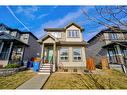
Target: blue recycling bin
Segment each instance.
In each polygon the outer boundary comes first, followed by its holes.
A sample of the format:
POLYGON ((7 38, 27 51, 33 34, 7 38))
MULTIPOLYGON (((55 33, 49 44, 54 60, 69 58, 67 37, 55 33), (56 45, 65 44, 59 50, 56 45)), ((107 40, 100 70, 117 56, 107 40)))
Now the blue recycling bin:
POLYGON ((40 67, 40 62, 33 62, 33 71, 38 72, 40 67))

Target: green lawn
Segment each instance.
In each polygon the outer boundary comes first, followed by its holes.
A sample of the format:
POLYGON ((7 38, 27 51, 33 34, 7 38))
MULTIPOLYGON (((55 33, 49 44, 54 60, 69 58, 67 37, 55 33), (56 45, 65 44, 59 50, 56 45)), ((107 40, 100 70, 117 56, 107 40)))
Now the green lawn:
POLYGON ((120 72, 116 71, 108 70, 103 71, 105 70, 103 70, 101 74, 82 74, 66 73, 53 73, 49 79, 44 86, 43 89, 127 89, 127 76, 124 74, 120 72))
POLYGON ((23 83, 34 76, 36 74, 34 73, 29 70, 28 71, 24 71, 16 73, 16 74, 5 77, 0 77, 0 89, 15 89, 16 88, 23 83))

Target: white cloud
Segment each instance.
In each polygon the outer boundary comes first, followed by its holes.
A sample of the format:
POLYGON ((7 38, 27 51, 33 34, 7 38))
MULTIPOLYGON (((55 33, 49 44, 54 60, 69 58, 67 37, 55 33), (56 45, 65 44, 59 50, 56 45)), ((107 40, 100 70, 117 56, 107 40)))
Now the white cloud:
POLYGON ((42 29, 47 28, 54 28, 63 27, 70 22, 72 22, 76 19, 82 15, 82 13, 80 9, 74 12, 69 13, 63 17, 55 20, 50 20, 47 22, 43 24, 42 25, 39 30, 35 33, 37 36, 38 38, 39 36, 39 38, 45 34, 44 30, 42 29))
POLYGON ((47 14, 49 13, 45 14, 41 14, 41 15, 36 18, 39 19, 40 19, 50 14, 47 14))
POLYGON ((76 19, 81 16, 82 13, 80 9, 77 11, 69 13, 63 17, 55 20, 50 20, 46 23, 42 25, 44 26, 41 26, 46 28, 47 27, 59 27, 63 26, 68 23, 71 22, 72 22, 76 19))
POLYGON ((35 6, 29 7, 24 7, 18 6, 20 7, 17 7, 16 13, 20 13, 27 16, 28 17, 32 19, 34 19, 36 17, 34 13, 38 11, 39 9, 40 8, 35 6))
MULTIPOLYGON (((63 27, 69 23, 74 22, 82 16, 82 12, 81 8, 83 7, 80 7, 77 11, 71 12, 67 14, 63 17, 53 20, 49 20, 48 22, 41 24, 43 25, 39 28, 41 29, 37 29, 40 30, 35 33, 35 34, 39 37, 43 36, 45 33, 43 29, 46 28, 58 28, 63 27)), ((84 21, 86 20, 82 21, 78 21, 78 24, 82 25, 86 23, 89 23, 89 21, 84 21)), ((87 11, 91 9, 92 8, 94 7, 89 7, 91 8, 86 8, 87 11)))

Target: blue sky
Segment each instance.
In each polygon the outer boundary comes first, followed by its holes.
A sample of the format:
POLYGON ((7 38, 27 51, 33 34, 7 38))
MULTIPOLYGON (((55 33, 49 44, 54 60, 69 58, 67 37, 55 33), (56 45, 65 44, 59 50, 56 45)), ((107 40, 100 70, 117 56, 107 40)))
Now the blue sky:
POLYGON ((36 36, 39 38, 43 36, 46 33, 42 30, 45 28, 61 28, 68 24, 69 23, 74 22, 80 25, 84 28, 85 28, 85 32, 84 30, 83 35, 84 40, 88 40, 92 37, 98 32, 105 27, 101 26, 103 25, 98 25, 98 24, 88 20, 85 17, 82 13, 81 9, 83 9, 89 13, 92 16, 96 15, 95 10, 93 6, 0 6, 0 23, 3 23, 10 27, 14 28, 18 28, 19 30, 26 31, 30 31, 36 36))

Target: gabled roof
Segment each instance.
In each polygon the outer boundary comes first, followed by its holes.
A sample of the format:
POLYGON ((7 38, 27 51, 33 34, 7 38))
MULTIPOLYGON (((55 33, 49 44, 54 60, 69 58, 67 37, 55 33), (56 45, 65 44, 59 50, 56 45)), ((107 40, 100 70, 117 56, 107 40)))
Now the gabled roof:
POLYGON ((37 41, 39 39, 31 32, 27 31, 25 32, 19 32, 22 34, 29 34, 33 36, 37 41))
POLYGON ((66 29, 73 25, 78 28, 82 31, 84 31, 84 28, 83 28, 75 23, 71 23, 69 24, 64 28, 66 29))
POLYGON ((42 38, 37 41, 40 43, 41 43, 45 40, 50 37, 53 39, 54 39, 54 41, 58 42, 58 38, 57 40, 55 37, 48 33, 49 34, 45 34, 42 38))
POLYGON ((44 31, 49 31, 51 32, 54 31, 52 32, 57 31, 62 32, 66 30, 63 28, 45 28, 44 31))
POLYGON ((120 29, 120 28, 115 26, 111 26, 110 28, 106 29, 102 30, 94 36, 89 40, 88 39, 88 43, 89 43, 104 33, 115 33, 113 32, 118 33, 127 33, 127 30, 120 29), (115 31, 114 32, 111 28, 113 28, 117 31, 115 31), (111 29, 112 31, 110 31, 111 29))
POLYGON ((0 32, 0 40, 14 40, 16 38, 4 32, 0 32))
POLYGON ((66 29, 73 25, 78 28, 82 31, 84 31, 84 28, 83 28, 78 25, 74 23, 71 23, 69 24, 63 28, 45 28, 44 31, 48 31, 52 32, 56 31, 61 32, 65 31, 66 29))
POLYGON ((21 41, 15 37, 11 36, 11 35, 4 32, 0 32, 0 40, 13 41, 18 41, 18 42, 23 44, 27 46, 29 46, 29 45, 21 41))
POLYGON ((16 31, 20 33, 21 31, 18 29, 11 28, 6 25, 2 23, 0 23, 0 27, 3 27, 8 30, 12 31, 16 31))
POLYGON ((18 29, 11 28, 6 25, 2 23, 0 23, 0 27, 2 27, 10 31, 15 31, 21 34, 29 34, 33 36, 37 41, 38 39, 32 32, 26 31, 22 32, 24 31, 21 31, 18 29))

